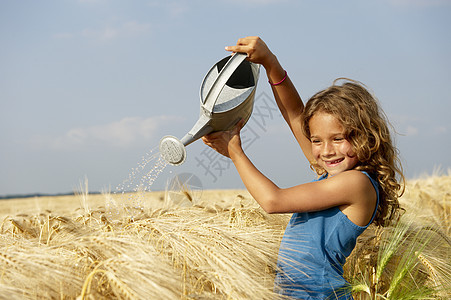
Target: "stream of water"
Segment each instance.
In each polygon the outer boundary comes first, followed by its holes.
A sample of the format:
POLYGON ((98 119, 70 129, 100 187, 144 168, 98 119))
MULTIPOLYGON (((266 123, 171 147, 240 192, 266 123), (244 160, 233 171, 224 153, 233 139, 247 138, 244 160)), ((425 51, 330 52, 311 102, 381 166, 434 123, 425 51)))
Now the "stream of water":
MULTIPOLYGON (((131 220, 137 212, 141 212, 144 208, 144 194, 151 191, 151 187, 160 174, 162 173, 168 164, 160 154, 158 147, 155 147, 145 154, 141 159, 141 160, 136 167, 131 169, 126 179, 116 187, 114 194, 117 195, 121 195, 121 199, 124 204, 122 208, 129 212, 131 220)), ((114 202, 108 205, 111 213, 115 209, 118 213, 117 206, 114 202)))

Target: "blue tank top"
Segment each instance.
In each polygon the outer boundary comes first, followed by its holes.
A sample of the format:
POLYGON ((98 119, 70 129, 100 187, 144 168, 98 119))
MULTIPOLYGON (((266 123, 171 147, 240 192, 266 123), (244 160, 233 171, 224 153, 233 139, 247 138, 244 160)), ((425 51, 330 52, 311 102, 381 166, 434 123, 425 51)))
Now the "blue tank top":
MULTIPOLYGON (((370 222, 365 226, 359 226, 350 221, 344 213, 337 207, 315 212, 294 213, 286 229, 280 246, 278 258, 278 270, 275 280, 275 288, 280 294, 299 299, 352 299, 349 283, 343 278, 343 265, 355 246, 357 237, 370 225, 375 216, 379 202, 379 184, 368 173, 363 172, 371 181, 377 193, 377 203, 370 222)), ((315 182, 327 178, 327 174, 315 180, 315 182)))

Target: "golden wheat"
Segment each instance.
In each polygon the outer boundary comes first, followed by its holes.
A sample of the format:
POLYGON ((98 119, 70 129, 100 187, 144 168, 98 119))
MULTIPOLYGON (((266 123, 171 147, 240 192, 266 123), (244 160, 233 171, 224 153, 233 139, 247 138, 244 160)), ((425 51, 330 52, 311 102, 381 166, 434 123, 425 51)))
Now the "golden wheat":
POLYGON ((400 299, 450 299, 451 275, 451 257, 449 217, 449 208, 451 204, 450 192, 451 188, 451 176, 441 176, 435 175, 422 179, 412 180, 407 183, 406 194, 402 197, 400 202, 406 211, 397 226, 375 230, 370 227, 358 240, 356 247, 345 266, 345 276, 353 283, 354 299, 373 299, 377 298, 400 299))
MULTIPOLYGON (((82 192, 74 197, 45 197, 28 200, 2 201, 0 209, 0 299, 225 299, 277 299, 273 286, 279 244, 290 215, 267 215, 255 202, 246 191, 203 191, 201 196, 183 187, 180 191, 125 194, 88 195, 86 187, 81 187, 82 192)), ((416 180, 410 180, 401 202, 406 211, 398 226, 381 229, 370 227, 359 239, 355 249, 344 266, 346 278, 352 283, 355 299, 393 298, 403 294, 404 299, 422 298, 448 298, 451 286, 450 239, 451 176, 435 175, 416 180)))

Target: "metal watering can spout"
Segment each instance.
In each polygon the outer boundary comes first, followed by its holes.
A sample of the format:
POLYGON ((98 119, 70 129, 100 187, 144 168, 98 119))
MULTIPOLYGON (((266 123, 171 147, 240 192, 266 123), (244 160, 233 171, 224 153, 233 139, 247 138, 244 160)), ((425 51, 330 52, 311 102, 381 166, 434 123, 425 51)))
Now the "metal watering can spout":
POLYGON ((186 146, 190 144, 205 135, 206 135, 214 130, 213 129, 209 124, 211 120, 211 119, 205 116, 206 115, 201 115, 198 120, 193 127, 181 140, 181 141, 185 147, 186 146))
POLYGON ((180 140, 173 136, 166 136, 161 139, 159 147, 161 156, 169 163, 173 165, 180 165, 186 160, 186 152, 185 147, 210 132, 229 130, 241 119, 248 120, 252 112, 255 92, 259 74, 259 65, 246 61, 246 54, 236 53, 232 56, 228 56, 217 63, 209 70, 202 83, 200 93, 200 115, 198 120, 190 131, 180 140))

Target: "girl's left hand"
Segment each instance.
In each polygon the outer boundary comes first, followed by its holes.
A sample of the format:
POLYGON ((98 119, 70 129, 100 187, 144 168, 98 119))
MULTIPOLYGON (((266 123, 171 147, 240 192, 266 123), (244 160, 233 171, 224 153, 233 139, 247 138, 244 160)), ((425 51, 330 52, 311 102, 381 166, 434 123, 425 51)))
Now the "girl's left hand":
POLYGON ((235 127, 228 131, 215 132, 204 136, 203 135, 202 139, 205 144, 224 156, 231 158, 231 154, 238 153, 242 153, 243 151, 241 145, 240 131, 244 125, 244 120, 240 120, 235 127))
POLYGON ((255 63, 262 64, 267 70, 270 66, 276 59, 273 53, 269 49, 265 43, 260 37, 256 36, 249 36, 244 38, 240 38, 237 42, 235 46, 228 46, 225 48, 227 51, 236 52, 247 53, 247 60, 255 63))

